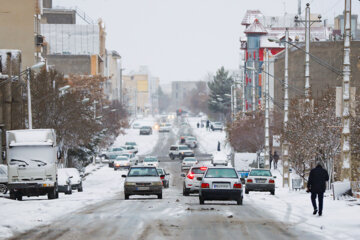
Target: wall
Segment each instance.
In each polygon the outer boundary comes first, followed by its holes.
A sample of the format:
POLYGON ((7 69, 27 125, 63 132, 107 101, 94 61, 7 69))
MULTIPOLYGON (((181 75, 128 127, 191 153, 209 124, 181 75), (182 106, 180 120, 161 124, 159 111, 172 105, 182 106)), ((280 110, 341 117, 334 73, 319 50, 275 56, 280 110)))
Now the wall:
POLYGON ((76 11, 74 10, 67 10, 49 9, 44 9, 42 17, 42 23, 53 24, 76 24, 76 11))
POLYGON ((87 75, 91 73, 91 60, 89 55, 47 55, 47 58, 49 65, 55 65, 55 69, 60 72, 64 74, 80 74, 87 75))
POLYGON ((1 11, 0 16, 0 26, 1 32, 0 37, 1 49, 17 49, 21 50, 22 54, 22 69, 24 69, 28 66, 31 66, 35 64, 35 58, 34 53, 35 53, 34 30, 34 17, 36 4, 38 3, 38 0, 10 0, 0 0, 1 11))

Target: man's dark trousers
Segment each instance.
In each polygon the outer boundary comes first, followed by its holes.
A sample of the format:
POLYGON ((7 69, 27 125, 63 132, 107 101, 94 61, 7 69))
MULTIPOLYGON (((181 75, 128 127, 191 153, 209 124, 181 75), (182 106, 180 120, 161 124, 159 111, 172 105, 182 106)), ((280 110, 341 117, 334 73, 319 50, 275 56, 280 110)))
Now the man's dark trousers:
POLYGON ((311 195, 311 199, 314 210, 317 210, 318 209, 320 214, 322 213, 323 207, 323 203, 324 193, 318 193, 312 192, 311 195), (317 196, 318 198, 319 209, 318 207, 317 209, 316 198, 317 196))

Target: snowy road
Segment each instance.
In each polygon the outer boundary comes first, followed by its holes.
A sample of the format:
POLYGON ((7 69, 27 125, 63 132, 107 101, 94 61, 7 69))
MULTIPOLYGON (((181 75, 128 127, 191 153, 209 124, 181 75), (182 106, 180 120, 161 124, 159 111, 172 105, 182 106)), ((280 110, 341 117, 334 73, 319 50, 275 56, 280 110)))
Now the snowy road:
MULTIPOLYGON (((17 236, 11 239, 186 239, 297 239, 318 239, 318 237, 296 229, 296 225, 284 223, 262 208, 254 207, 250 200, 245 197, 243 207, 230 202, 213 202, 209 204, 200 206, 197 195, 182 197, 182 181, 180 177, 180 166, 179 161, 171 162, 167 161, 160 164, 171 173, 170 188, 163 191, 163 199, 159 200, 154 197, 133 197, 125 202, 121 186, 119 186, 119 192, 114 195, 110 195, 108 199, 88 206, 78 211, 66 215, 50 224, 36 228, 17 236)), ((167 155, 169 146, 175 143, 178 138, 175 132, 159 134, 158 142, 152 152, 153 155, 167 155)), ((101 171, 108 172, 121 185, 121 172, 117 177, 112 169, 105 167, 101 171)))

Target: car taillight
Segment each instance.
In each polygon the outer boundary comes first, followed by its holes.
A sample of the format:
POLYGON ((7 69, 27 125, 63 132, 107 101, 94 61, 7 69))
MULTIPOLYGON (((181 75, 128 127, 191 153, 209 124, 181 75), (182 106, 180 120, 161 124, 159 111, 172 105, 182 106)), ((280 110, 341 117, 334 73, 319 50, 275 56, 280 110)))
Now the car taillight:
POLYGON ((276 182, 272 179, 270 179, 269 182, 270 183, 274 184, 276 182))
POLYGON ((202 171, 206 171, 207 169, 207 167, 200 167, 201 172, 202 171))
POLYGON ((192 179, 194 179, 194 174, 193 173, 189 173, 187 176, 187 178, 192 179))
POLYGON ((233 188, 242 188, 242 184, 240 183, 235 183, 233 186, 233 188))
POLYGON ((201 188, 209 188, 209 184, 207 183, 202 183, 201 186, 201 188))
POLYGON ((254 181, 251 179, 247 179, 248 184, 249 183, 252 183, 254 181))
POLYGON ((159 178, 163 179, 166 177, 162 176, 159 178))

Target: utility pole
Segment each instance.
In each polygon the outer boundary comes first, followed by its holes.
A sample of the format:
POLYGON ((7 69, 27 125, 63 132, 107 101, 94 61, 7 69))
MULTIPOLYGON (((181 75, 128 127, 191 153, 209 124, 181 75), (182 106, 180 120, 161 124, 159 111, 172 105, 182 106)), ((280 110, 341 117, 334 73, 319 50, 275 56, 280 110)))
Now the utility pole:
POLYGON ((26 70, 27 78, 27 87, 28 103, 28 128, 31 129, 32 129, 32 115, 31 92, 30 85, 31 73, 31 69, 29 66, 26 70))
MULTIPOLYGON (((265 72, 266 70, 265 79, 265 154, 264 152, 265 159, 265 163, 269 162, 269 153, 270 149, 269 138, 269 74, 268 76, 269 70, 269 52, 266 48, 264 51, 265 61, 265 72)), ((269 167, 271 168, 270 164, 269 167)))
POLYGON ((321 15, 318 16, 318 20, 311 20, 310 17, 310 4, 308 3, 306 4, 305 15, 305 20, 298 20, 299 16, 295 16, 295 22, 299 23, 300 22, 305 24, 305 76, 305 108, 307 112, 310 108, 311 87, 310 84, 310 54, 309 56, 310 48, 310 28, 313 23, 317 22, 321 22, 321 15))
MULTIPOLYGON (((289 104, 288 91, 288 51, 289 47, 288 43, 289 39, 289 33, 288 28, 286 28, 285 33, 285 57, 284 78, 284 118, 283 122, 284 132, 285 134, 287 130, 288 118, 288 108, 289 104)), ((282 146, 282 152, 283 172, 283 187, 287 186, 290 187, 289 169, 288 152, 288 147, 289 149, 288 142, 284 139, 282 146)))
POLYGON ((342 127, 341 150, 342 167, 341 176, 341 180, 353 180, 352 176, 351 167, 351 134, 350 127, 351 129, 350 114, 350 87, 351 73, 350 56, 351 34, 351 0, 345 0, 345 5, 344 28, 344 48, 343 71, 343 82, 342 86, 343 98, 342 106, 343 104, 342 117, 342 127))

